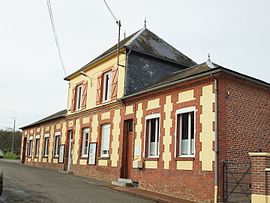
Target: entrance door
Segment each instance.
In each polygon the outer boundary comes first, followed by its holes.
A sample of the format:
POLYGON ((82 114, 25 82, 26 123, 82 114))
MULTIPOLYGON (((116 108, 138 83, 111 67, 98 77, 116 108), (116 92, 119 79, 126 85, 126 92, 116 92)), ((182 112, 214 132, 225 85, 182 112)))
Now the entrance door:
POLYGON ((123 142, 122 167, 121 174, 121 178, 130 178, 131 174, 132 164, 133 158, 132 154, 133 150, 133 120, 128 120, 124 121, 124 131, 123 142))
POLYGON ((23 147, 22 156, 21 163, 24 164, 25 163, 26 151, 27 138, 25 137, 23 141, 23 147))
POLYGON ((73 134, 73 130, 69 130, 68 132, 67 143, 66 141, 67 146, 66 151, 67 151, 66 155, 65 160, 64 170, 69 172, 71 171, 72 155, 72 148, 73 134))

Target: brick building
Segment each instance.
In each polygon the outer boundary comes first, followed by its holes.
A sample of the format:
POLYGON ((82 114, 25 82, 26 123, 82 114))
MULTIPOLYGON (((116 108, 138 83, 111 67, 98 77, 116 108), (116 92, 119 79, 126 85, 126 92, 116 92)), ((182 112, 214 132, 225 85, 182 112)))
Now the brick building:
MULTIPOLYGON (((225 179, 225 170, 228 178, 228 163, 250 163, 249 152, 270 152, 269 144, 270 140, 270 84, 212 63, 210 60, 201 64, 196 63, 147 29, 142 29, 121 41, 119 53, 116 45, 108 50, 80 69, 64 79, 69 82, 67 110, 62 111, 22 128, 23 132, 21 160, 24 164, 57 169, 72 172, 77 175, 88 176, 95 178, 115 181, 119 178, 129 179, 138 184, 141 188, 199 202, 206 202, 229 201, 232 195, 225 179)), ((243 194, 250 200, 250 194, 247 189, 243 194)))

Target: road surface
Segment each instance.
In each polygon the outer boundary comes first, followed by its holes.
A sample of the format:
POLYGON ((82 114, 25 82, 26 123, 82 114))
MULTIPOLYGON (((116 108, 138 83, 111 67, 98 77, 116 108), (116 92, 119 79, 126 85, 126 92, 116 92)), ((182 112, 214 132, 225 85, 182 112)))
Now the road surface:
POLYGON ((0 203, 11 203, 15 202, 26 203, 68 203, 66 202, 75 203, 136 203, 153 203, 153 201, 146 200, 123 193, 108 189, 102 186, 103 182, 96 181, 88 178, 75 176, 62 174, 54 170, 40 168, 36 168, 23 165, 20 165, 18 161, 11 161, 0 159, 0 167, 4 172, 4 188, 2 196, 0 198, 0 203))

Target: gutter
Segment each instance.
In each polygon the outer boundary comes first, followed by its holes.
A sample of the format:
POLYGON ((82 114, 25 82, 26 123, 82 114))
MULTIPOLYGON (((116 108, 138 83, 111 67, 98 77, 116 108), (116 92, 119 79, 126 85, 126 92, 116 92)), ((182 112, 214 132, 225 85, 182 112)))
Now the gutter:
POLYGON ((218 203, 218 195, 219 173, 219 161, 218 156, 219 152, 218 145, 219 144, 218 141, 218 82, 216 78, 215 78, 213 74, 210 75, 214 78, 214 83, 215 101, 215 127, 215 150, 215 166, 214 183, 214 203, 218 203))

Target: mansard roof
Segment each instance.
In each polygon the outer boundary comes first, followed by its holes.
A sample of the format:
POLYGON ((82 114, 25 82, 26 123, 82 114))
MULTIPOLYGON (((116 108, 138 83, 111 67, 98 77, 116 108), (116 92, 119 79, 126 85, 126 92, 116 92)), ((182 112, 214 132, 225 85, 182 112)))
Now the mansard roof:
MULTIPOLYGON (((120 48, 126 48, 130 50, 136 51, 144 54, 153 56, 161 59, 179 64, 185 67, 189 67, 195 65, 196 63, 188 57, 179 51, 159 37, 148 29, 144 28, 132 34, 126 38, 120 41, 120 48)), ((83 70, 90 65, 95 63, 109 55, 117 51, 117 44, 116 44, 110 48, 97 57, 87 64, 78 70, 66 77, 65 80, 69 80, 73 76, 83 70)))

